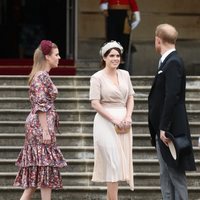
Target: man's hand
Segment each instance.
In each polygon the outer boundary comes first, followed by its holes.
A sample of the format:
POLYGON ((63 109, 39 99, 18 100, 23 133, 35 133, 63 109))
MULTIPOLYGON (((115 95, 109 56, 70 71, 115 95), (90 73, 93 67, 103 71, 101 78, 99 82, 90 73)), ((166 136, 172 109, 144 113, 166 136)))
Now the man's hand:
POLYGON ((165 136, 165 131, 160 130, 160 138, 162 142, 163 140, 163 142, 167 147, 168 145, 168 144, 171 140, 165 136))

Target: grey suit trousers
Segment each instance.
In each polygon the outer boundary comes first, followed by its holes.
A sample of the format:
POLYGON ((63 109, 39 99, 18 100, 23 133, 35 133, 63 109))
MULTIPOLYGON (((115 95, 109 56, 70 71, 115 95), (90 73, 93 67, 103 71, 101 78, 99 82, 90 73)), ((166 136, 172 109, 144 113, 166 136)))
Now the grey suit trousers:
POLYGON ((187 180, 186 179, 185 171, 178 170, 167 166, 167 165, 163 159, 161 154, 160 149, 157 138, 156 139, 156 146, 157 154, 159 162, 160 168, 160 182, 162 197, 163 200, 188 200, 187 180))

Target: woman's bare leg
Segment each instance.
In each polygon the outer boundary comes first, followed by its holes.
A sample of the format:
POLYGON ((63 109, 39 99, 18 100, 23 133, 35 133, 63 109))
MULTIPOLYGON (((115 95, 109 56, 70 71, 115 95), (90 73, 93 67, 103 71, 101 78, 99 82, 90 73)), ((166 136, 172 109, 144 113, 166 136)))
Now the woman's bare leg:
POLYGON ((41 199, 44 200, 51 200, 51 193, 52 189, 50 188, 45 187, 47 188, 43 188, 39 189, 41 190, 41 199))
POLYGON ((25 189, 20 199, 21 200, 31 200, 31 198, 36 189, 37 188, 29 188, 25 189))
POLYGON ((107 200, 118 200, 118 182, 110 182, 108 183, 107 184, 107 200))

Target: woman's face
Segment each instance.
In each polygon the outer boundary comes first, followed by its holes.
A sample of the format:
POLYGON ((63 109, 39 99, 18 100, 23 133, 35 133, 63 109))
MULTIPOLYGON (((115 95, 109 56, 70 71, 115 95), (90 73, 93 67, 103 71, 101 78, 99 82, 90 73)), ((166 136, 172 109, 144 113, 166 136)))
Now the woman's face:
POLYGON ((105 62, 105 67, 114 68, 116 69, 119 65, 120 63, 121 57, 118 51, 114 49, 112 49, 109 54, 105 57, 103 58, 105 62))
POLYGON ((58 48, 53 48, 52 51, 51 55, 46 55, 46 57, 47 61, 51 68, 55 68, 58 67, 60 57, 58 48))

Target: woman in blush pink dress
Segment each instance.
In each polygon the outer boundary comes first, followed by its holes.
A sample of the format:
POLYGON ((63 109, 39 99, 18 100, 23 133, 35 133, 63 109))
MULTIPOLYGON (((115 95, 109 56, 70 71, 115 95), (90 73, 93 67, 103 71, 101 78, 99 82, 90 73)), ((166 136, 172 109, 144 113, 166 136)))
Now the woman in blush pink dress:
POLYGON ((90 98, 92 107, 97 111, 94 120, 93 134, 94 144, 94 168, 92 181, 97 182, 107 182, 107 200, 118 200, 118 181, 125 181, 130 185, 130 189, 134 190, 132 155, 132 131, 131 127, 132 121, 132 115, 134 104, 134 92, 128 71, 118 69, 120 62, 123 49, 121 45, 115 41, 107 42, 101 49, 100 52, 102 59, 102 65, 103 69, 92 75, 90 82, 90 98), (123 130, 121 134, 117 134, 116 129, 116 125, 119 129, 123 130))
POLYGON ((59 119, 54 104, 54 102, 58 93, 57 89, 50 78, 49 71, 53 68, 58 67, 58 63, 60 58, 58 48, 55 44, 48 40, 43 40, 35 51, 33 67, 29 77, 29 96, 31 104, 31 111, 26 120, 25 127, 26 130, 24 146, 19 155, 16 164, 20 168, 14 182, 14 186, 19 186, 25 189, 20 200, 30 200, 37 187, 40 188, 42 200, 51 200, 51 193, 52 189, 57 189, 62 188, 62 179, 60 173, 60 168, 65 167, 67 164, 60 150, 56 144, 56 135, 58 131, 58 125, 59 119))

